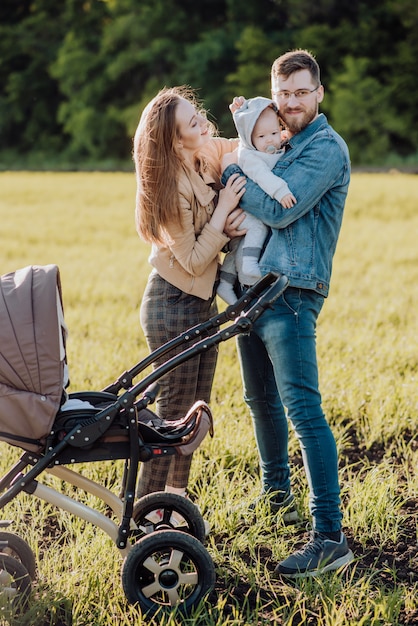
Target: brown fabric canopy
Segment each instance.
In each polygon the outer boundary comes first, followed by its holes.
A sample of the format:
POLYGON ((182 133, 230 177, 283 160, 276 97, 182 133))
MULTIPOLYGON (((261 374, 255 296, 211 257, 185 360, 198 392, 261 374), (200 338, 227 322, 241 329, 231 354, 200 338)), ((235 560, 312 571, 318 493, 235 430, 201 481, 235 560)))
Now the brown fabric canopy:
POLYGON ((64 360, 60 341, 61 325, 58 314, 58 307, 62 305, 61 283, 58 267, 54 265, 30 266, 0 277, 0 439, 27 449, 37 449, 37 445, 30 445, 27 439, 41 440, 49 433, 62 399, 64 379, 64 360), (18 441, 21 437, 23 445, 18 441))

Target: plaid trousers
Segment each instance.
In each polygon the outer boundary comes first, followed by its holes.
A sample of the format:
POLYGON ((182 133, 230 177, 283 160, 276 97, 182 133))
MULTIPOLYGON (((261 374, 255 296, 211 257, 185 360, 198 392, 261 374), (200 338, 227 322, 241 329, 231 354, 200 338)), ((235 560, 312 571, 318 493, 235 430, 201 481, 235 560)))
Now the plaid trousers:
MULTIPOLYGON (((150 275, 142 300, 140 311, 140 320, 150 351, 154 350, 188 329, 208 319, 217 313, 217 307, 214 298, 205 301, 182 291, 163 279, 153 270, 150 275)), ((159 380, 161 390, 156 403, 156 414, 166 420, 175 420, 184 416, 196 400, 210 401, 210 397, 218 354, 218 348, 214 347, 184 362, 159 380)), ((184 456, 173 456, 142 463, 140 469, 136 496, 140 497, 155 491, 164 491, 166 484, 179 489, 187 487, 192 459, 192 455, 184 456)), ((155 368, 188 346, 178 347, 154 363, 155 368)))

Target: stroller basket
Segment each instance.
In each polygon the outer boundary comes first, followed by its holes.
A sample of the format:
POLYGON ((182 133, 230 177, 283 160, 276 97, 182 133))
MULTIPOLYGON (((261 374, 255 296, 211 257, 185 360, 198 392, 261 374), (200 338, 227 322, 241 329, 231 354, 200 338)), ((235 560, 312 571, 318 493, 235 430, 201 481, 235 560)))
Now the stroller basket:
MULTIPOLYGON (((241 333, 248 333, 257 319, 285 290, 288 282, 285 276, 272 273, 262 278, 235 303, 207 321, 186 331, 154 351, 102 390, 67 393, 68 373, 65 350, 67 331, 64 320, 61 285, 58 267, 54 265, 28 267, 0 277, 0 440, 21 448, 23 453, 17 462, 0 480, 0 510, 22 491, 38 496, 93 523, 105 530, 126 557, 127 571, 136 566, 134 561, 143 555, 144 542, 141 510, 134 504, 136 483, 139 463, 173 454, 188 455, 194 451, 209 432, 213 436, 212 412, 204 401, 197 402, 181 420, 164 421, 148 408, 158 395, 158 382, 161 377, 185 361, 241 333), (105 487, 97 485, 65 466, 79 463, 117 459, 125 460, 121 490, 118 498, 105 487), (44 470, 84 490, 99 496, 112 510, 118 519, 117 523, 79 503, 39 483, 38 478, 44 470), (183 349, 135 383, 140 373, 179 346, 183 349), (139 538, 141 546, 132 558, 130 540, 139 538)), ((203 520, 194 510, 186 532, 202 539, 203 520)), ((171 512, 177 507, 188 520, 184 497, 169 506, 171 512)), ((187 545, 173 532, 170 540, 187 550, 187 545)), ((130 574, 126 574, 125 592, 130 599, 130 574)), ((194 543, 193 551, 200 552, 200 559, 208 559, 194 543)), ((144 599, 147 609, 152 610, 153 604, 144 599)), ((211 575, 206 590, 214 583, 211 575)), ((171 494, 161 494, 172 502, 171 494)))

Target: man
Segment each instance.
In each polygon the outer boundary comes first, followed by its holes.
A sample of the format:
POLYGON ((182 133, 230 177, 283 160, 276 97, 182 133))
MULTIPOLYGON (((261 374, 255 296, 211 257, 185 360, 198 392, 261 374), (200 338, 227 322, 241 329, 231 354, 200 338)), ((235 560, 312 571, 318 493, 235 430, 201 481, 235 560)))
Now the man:
MULTIPOLYGON (((243 378, 244 396, 252 415, 260 461, 263 491, 273 512, 284 510, 288 516, 296 512, 291 491, 288 457, 288 418, 299 441, 310 492, 309 506, 313 521, 313 530, 308 543, 276 566, 276 573, 289 577, 312 576, 341 567, 354 559, 341 528, 340 494, 336 442, 322 410, 318 381, 316 346, 316 323, 325 298, 328 294, 333 258, 341 225, 350 176, 350 164, 347 145, 317 110, 325 95, 320 80, 320 69, 314 57, 307 51, 295 50, 278 57, 272 67, 272 97, 291 136, 286 154, 275 165, 273 172, 285 180, 298 202, 291 208, 286 208, 262 191, 255 181, 248 179, 240 207, 256 216, 270 227, 271 234, 260 260, 262 274, 272 271, 283 273, 289 278, 289 286, 276 303, 259 318, 249 335, 240 335, 237 341, 243 378)), ((235 229, 242 218, 237 212, 228 223, 228 235, 243 234, 235 229)), ((222 182, 241 170, 235 163, 225 168, 222 182)))

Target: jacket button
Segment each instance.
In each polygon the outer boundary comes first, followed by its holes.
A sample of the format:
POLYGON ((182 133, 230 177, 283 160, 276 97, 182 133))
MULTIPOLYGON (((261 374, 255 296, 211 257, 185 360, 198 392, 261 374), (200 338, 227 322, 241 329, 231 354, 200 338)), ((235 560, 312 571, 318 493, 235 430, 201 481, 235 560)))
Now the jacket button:
POLYGON ((318 283, 318 287, 319 289, 323 289, 323 284, 322 283, 318 283))

